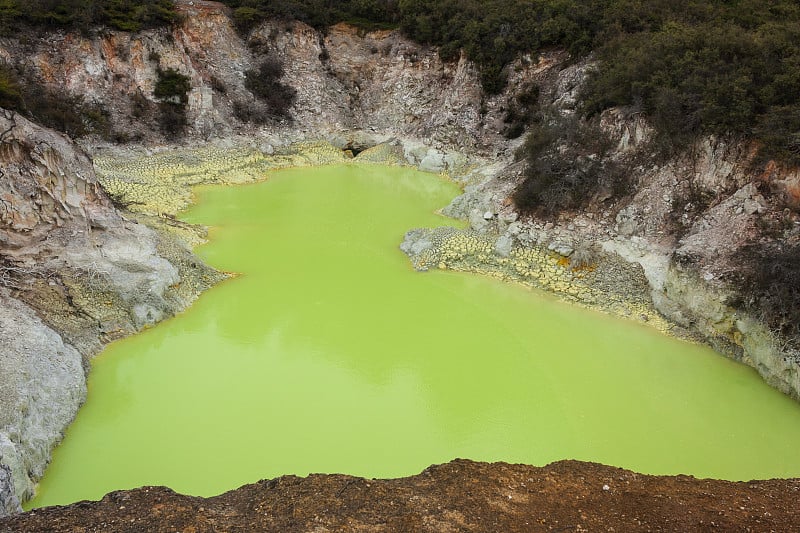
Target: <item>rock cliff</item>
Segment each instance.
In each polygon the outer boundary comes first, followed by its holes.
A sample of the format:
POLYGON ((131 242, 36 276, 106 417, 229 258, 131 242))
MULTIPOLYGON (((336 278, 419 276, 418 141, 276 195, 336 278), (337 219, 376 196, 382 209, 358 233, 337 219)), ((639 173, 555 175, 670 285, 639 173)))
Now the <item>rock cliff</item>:
POLYGON ((0 380, 0 462, 10 468, 12 476, 0 476, 0 492, 11 491, 17 499, 4 499, 7 505, 30 498, 56 444, 86 395, 85 374, 88 359, 110 340, 131 333, 185 307, 197 293, 218 278, 206 267, 190 269, 187 265, 194 262, 188 249, 177 241, 120 215, 98 183, 89 157, 64 136, 38 126, 17 115, 3 110, 1 118, 0 166, 4 177, 0 184, 0 260, 0 345, 2 349, 0 380))

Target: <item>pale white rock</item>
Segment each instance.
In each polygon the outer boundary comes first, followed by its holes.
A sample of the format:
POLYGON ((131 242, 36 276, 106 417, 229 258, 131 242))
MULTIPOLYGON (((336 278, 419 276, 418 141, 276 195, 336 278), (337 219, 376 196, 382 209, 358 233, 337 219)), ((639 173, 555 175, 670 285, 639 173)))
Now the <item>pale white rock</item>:
POLYGON ((433 149, 430 149, 425 156, 419 163, 419 170, 438 173, 444 171, 446 167, 444 154, 441 153, 433 149))
POLYGON ((71 422, 86 396, 86 388, 82 357, 72 346, 65 344, 57 333, 43 324, 31 309, 2 291, 0 295, 0 344, 3 348, 3 356, 0 360, 0 455, 2 463, 10 467, 16 496, 19 501, 25 501, 33 495, 35 484, 43 474, 53 447, 61 440, 64 428, 71 422))
POLYGON ((742 209, 745 214, 751 215, 763 212, 765 209, 759 202, 754 199, 749 198, 744 200, 743 204, 742 209))
POLYGON ((469 219, 470 227, 479 233, 483 233, 487 231, 487 230, 490 225, 488 220, 484 218, 483 214, 477 210, 472 210, 469 214, 469 219))
POLYGON ((502 257, 508 257, 510 254, 513 247, 513 240, 511 236, 507 234, 503 234, 496 240, 494 248, 496 253, 502 257))
MULTIPOLYGON (((10 468, 6 465, 0 462, 0 517, 22 512, 22 509, 15 493, 13 480, 10 468)), ((2 461, 1 456, 0 461, 2 461)))
POLYGON ((569 244, 564 242, 558 241, 553 241, 547 246, 548 250, 552 251, 564 257, 568 257, 574 252, 574 248, 569 244))

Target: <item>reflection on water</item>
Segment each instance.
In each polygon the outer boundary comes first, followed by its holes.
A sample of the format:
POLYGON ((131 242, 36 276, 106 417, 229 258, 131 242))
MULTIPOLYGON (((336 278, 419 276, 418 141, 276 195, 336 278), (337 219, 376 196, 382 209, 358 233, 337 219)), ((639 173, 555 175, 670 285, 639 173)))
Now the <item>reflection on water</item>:
POLYGON ((135 337, 113 344, 97 359, 90 380, 90 397, 54 458, 35 506, 99 498, 110 490, 161 483, 182 492, 208 496, 263 478, 293 473, 338 472, 375 477, 415 474, 428 465, 458 457, 540 464, 563 458, 592 460, 651 473, 684 473, 733 479, 800 475, 800 406, 763 384, 754 373, 703 348, 668 338, 646 328, 573 307, 519 287, 454 272, 415 273, 397 247, 405 230, 414 227, 456 223, 431 214, 457 193, 455 186, 430 175, 394 168, 347 166, 281 171, 262 184, 232 188, 204 188, 186 219, 215 226, 214 241, 199 251, 214 266, 243 274, 207 292, 189 311, 135 337))

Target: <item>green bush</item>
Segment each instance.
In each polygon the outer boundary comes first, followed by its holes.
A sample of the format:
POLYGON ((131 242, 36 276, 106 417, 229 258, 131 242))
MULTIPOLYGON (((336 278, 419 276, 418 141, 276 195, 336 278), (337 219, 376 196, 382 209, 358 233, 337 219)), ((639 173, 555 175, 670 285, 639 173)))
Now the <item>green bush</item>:
POLYGON ((91 134, 97 134, 103 136, 108 135, 108 122, 107 113, 97 106, 85 103, 81 96, 64 94, 59 91, 53 91, 41 85, 27 82, 24 93, 24 112, 38 123, 65 133, 72 137, 79 137, 91 134))
POLYGON ((254 26, 268 17, 302 21, 318 29, 324 29, 339 22, 347 22, 368 30, 395 27, 397 17, 397 2, 393 0, 339 0, 335 2, 328 2, 321 0, 288 0, 277 2, 270 0, 223 0, 224 3, 233 8, 234 21, 240 32, 246 33, 254 26))
POLYGON ((523 180, 511 196, 515 205, 520 212, 552 216, 564 210, 583 208, 600 196, 604 199, 619 198, 631 192, 632 188, 629 169, 608 157, 612 144, 595 121, 587 122, 574 117, 562 117, 551 111, 538 115, 525 143, 517 156, 527 161, 526 173, 523 180))
POLYGON ((755 244, 744 249, 740 256, 740 260, 744 274, 742 279, 737 285, 744 307, 754 313, 766 322, 772 330, 780 333, 785 339, 790 340, 794 348, 800 348, 800 243, 785 243, 755 244))
POLYGON ((185 105, 188 101, 188 93, 191 89, 190 78, 180 73, 174 69, 170 68, 166 70, 158 69, 157 72, 158 77, 153 92, 154 96, 162 102, 179 105, 185 105))
POLYGON ((17 110, 21 108, 22 100, 22 94, 19 81, 13 69, 4 64, 0 63, 0 107, 8 109, 17 110))
POLYGON ((237 7, 233 12, 233 22, 240 34, 245 35, 256 25, 265 19, 266 15, 258 9, 244 6, 246 7, 237 7))
POLYGON ((275 57, 268 57, 261 63, 257 69, 246 71, 245 86, 250 92, 266 105, 266 113, 276 118, 291 118, 291 109, 296 97, 296 91, 291 87, 281 82, 284 73, 282 61, 275 57))
POLYGON ((513 139, 517 138, 523 134, 526 127, 534 120, 535 114, 538 108, 539 88, 536 84, 524 88, 510 100, 504 119, 506 126, 503 132, 504 136, 509 139, 513 139))
POLYGON ((186 108, 188 101, 188 93, 191 89, 190 78, 171 68, 165 70, 157 69, 158 78, 152 94, 160 101, 159 108, 159 122, 162 132, 168 135, 174 135, 180 133, 186 125, 186 108))
POLYGON ((165 102, 159 103, 159 112, 158 119, 161 130, 165 135, 172 136, 176 135, 182 132, 187 123, 185 108, 181 106, 165 102))
POLYGON ((63 29, 86 31, 96 26, 105 26, 124 31, 132 31, 172 24, 178 19, 172 0, 0 0, 0 35, 11 36, 25 26, 31 26, 48 30, 63 29))
POLYGON ((609 107, 618 105, 638 107, 650 117, 663 142, 680 150, 699 135, 713 134, 757 139, 763 145, 762 158, 777 157, 793 163, 800 162, 797 152, 800 109, 800 10, 791 2, 756 3, 743 1, 732 4, 710 2, 703 10, 690 1, 684 3, 693 8, 679 16, 675 13, 660 25, 650 23, 642 32, 622 33, 599 48, 600 67, 590 79, 582 96, 585 112, 591 115, 609 107))

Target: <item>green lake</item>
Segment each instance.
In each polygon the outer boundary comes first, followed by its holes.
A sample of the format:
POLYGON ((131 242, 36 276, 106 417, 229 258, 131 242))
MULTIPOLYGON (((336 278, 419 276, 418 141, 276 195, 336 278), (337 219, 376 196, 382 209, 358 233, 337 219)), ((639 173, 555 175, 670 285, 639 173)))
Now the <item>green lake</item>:
POLYGON ((207 292, 186 312, 136 336, 112 344, 93 362, 88 399, 58 450, 30 508, 100 498, 109 491, 146 485, 165 485, 185 494, 213 495, 250 482, 285 474, 342 473, 371 477, 400 477, 455 458, 543 464, 565 458, 595 461, 650 473, 734 479, 800 476, 800 405, 764 384, 754 371, 699 346, 664 336, 649 328, 579 308, 523 287, 473 275, 446 271, 415 272, 398 246, 407 229, 458 223, 433 214, 459 192, 455 185, 437 177, 405 169, 355 165, 277 171, 261 184, 198 189, 196 204, 183 219, 212 226, 211 241, 197 252, 216 268, 242 273, 207 292))

